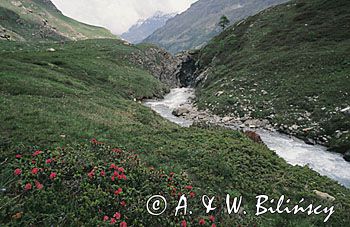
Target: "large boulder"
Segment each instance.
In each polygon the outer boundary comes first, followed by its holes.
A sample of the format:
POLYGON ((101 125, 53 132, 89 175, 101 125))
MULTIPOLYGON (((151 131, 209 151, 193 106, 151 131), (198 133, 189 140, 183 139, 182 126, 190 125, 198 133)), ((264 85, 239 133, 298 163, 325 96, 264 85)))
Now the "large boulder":
POLYGON ((174 115, 178 117, 183 116, 189 113, 191 111, 185 107, 180 107, 175 109, 174 109, 172 113, 174 115))
POLYGON ((350 106, 345 108, 341 110, 340 111, 340 112, 346 115, 350 116, 350 106))
POLYGON ((253 141, 257 143, 264 144, 264 143, 261 138, 260 135, 259 136, 256 132, 252 131, 245 131, 244 134, 253 141))
POLYGON ((350 150, 348 151, 344 154, 344 159, 349 162, 350 162, 350 150))
POLYGON ((313 190, 313 191, 316 195, 318 197, 321 199, 331 202, 333 202, 335 199, 336 198, 332 196, 327 193, 316 190, 313 190))

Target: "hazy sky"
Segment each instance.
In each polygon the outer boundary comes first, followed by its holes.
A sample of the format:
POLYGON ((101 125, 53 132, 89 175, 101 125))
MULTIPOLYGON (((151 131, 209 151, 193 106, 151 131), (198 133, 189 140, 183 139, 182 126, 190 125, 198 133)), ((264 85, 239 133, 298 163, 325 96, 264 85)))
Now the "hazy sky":
POLYGON ((51 0, 65 15, 85 23, 102 26, 107 28, 115 34, 120 34, 128 30, 128 28, 140 19, 143 19, 152 16, 156 11, 160 11, 168 13, 181 12, 187 9, 195 0, 51 0))

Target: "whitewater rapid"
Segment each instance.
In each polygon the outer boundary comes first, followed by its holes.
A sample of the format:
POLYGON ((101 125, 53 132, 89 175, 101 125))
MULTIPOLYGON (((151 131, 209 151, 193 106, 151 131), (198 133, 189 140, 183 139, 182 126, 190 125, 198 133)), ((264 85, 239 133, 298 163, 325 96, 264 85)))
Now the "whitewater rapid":
MULTIPOLYGON (((329 152, 326 147, 315 145, 316 146, 305 144, 302 140, 277 132, 273 132, 261 129, 257 129, 256 131, 267 146, 290 164, 303 166, 307 165, 312 169, 321 174, 335 180, 346 187, 350 189, 350 163, 345 161, 340 154, 329 152)), ((178 117, 177 117, 172 114, 173 110, 185 104, 191 105, 191 100, 194 96, 194 89, 188 88, 175 88, 161 100, 147 100, 144 104, 151 108, 163 117, 183 127, 188 127, 192 125, 193 121, 178 117)))

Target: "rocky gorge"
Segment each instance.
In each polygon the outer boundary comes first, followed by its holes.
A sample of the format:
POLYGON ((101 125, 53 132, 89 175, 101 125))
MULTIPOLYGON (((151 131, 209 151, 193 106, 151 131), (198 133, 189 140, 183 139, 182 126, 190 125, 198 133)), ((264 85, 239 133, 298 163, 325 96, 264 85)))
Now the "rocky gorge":
MULTIPOLYGON (((312 145, 320 145, 328 147, 337 140, 342 144, 344 140, 349 140, 350 130, 337 130, 333 133, 325 133, 319 122, 312 118, 313 113, 308 111, 299 110, 299 117, 296 122, 290 123, 290 119, 282 120, 276 120, 276 114, 271 114, 267 116, 259 118, 255 117, 257 108, 249 98, 231 94, 229 98, 241 100, 236 102, 233 109, 228 113, 218 113, 215 110, 215 103, 206 105, 205 107, 196 105, 201 97, 197 95, 192 100, 193 104, 186 104, 174 110, 173 115, 183 117, 196 123, 217 124, 236 128, 240 130, 245 128, 248 129, 265 129, 271 131, 277 131, 287 135, 294 136, 302 140, 307 144, 312 145), (236 106, 240 103, 248 103, 243 106, 236 106)), ((209 78, 215 76, 215 67, 201 65, 200 56, 199 51, 184 51, 171 58, 172 71, 171 78, 176 78, 176 82, 172 83, 173 87, 191 87, 196 89, 196 94, 202 88, 209 78)), ((350 161, 350 150, 344 150, 343 144, 338 146, 333 146, 330 150, 342 153, 345 160, 350 161)), ((350 107, 345 108, 337 108, 335 111, 349 117, 350 107)), ((223 90, 217 92, 212 96, 219 97, 227 91, 223 90)), ((262 90, 260 95, 267 95, 268 91, 262 90)), ((273 105, 272 102, 267 102, 267 105, 273 105)), ((258 91, 258 84, 254 84, 254 85, 258 91)), ((239 90, 244 90, 244 87, 240 87, 239 90)), ((227 110, 231 107, 227 105, 227 110)))

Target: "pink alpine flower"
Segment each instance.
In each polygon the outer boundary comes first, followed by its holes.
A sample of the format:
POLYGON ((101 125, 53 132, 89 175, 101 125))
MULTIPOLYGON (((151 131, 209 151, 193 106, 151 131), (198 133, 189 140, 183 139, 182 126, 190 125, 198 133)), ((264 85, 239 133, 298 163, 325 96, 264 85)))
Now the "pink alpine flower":
POLYGON ((18 168, 16 170, 15 168, 14 174, 18 176, 19 175, 22 173, 22 170, 18 168))
POLYGON ((211 222, 215 222, 215 218, 212 214, 209 218, 209 219, 211 222))
POLYGON ((109 217, 105 215, 103 218, 103 222, 104 220, 105 222, 109 220, 109 217))
POLYGON ((46 164, 48 164, 52 163, 52 159, 48 159, 44 162, 46 162, 46 164))
POLYGON ((94 175, 94 170, 90 171, 88 174, 88 176, 91 180, 93 178, 95 174, 94 175))
POLYGON ((127 223, 123 221, 123 222, 120 223, 120 227, 127 227, 127 223))
POLYGON ((42 153, 42 151, 40 150, 35 151, 32 155, 34 157, 42 153))
POLYGON ((187 223, 186 220, 183 220, 181 223, 181 227, 187 227, 187 223))
POLYGON ((32 185, 29 183, 28 182, 25 186, 25 190, 27 190, 27 191, 32 189, 32 185))
POLYGON ((31 172, 34 176, 35 175, 38 173, 39 169, 37 168, 33 168, 31 172))
POLYGON ((53 180, 57 177, 57 173, 53 172, 52 172, 49 177, 52 181, 53 180))
POLYGON ((126 202, 125 201, 121 201, 120 204, 123 208, 124 207, 126 206, 126 202))
POLYGON ((38 190, 44 189, 43 188, 43 183, 42 185, 39 181, 35 181, 35 185, 38 190))
POLYGON ((204 219, 200 219, 199 221, 199 225, 205 225, 205 220, 204 219))
POLYGON ((116 212, 113 217, 117 219, 118 221, 121 217, 121 214, 118 212, 116 212))
POLYGON ((191 190, 193 189, 193 186, 189 185, 184 187, 186 188, 184 189, 191 190))
POLYGON ((114 192, 115 195, 120 195, 118 194, 122 193, 122 188, 117 188, 119 189, 114 192))
POLYGON ((116 219, 115 218, 111 218, 110 223, 111 224, 115 224, 116 223, 116 219))
POLYGON ((19 159, 23 156, 21 154, 17 154, 15 157, 18 159, 19 159))

